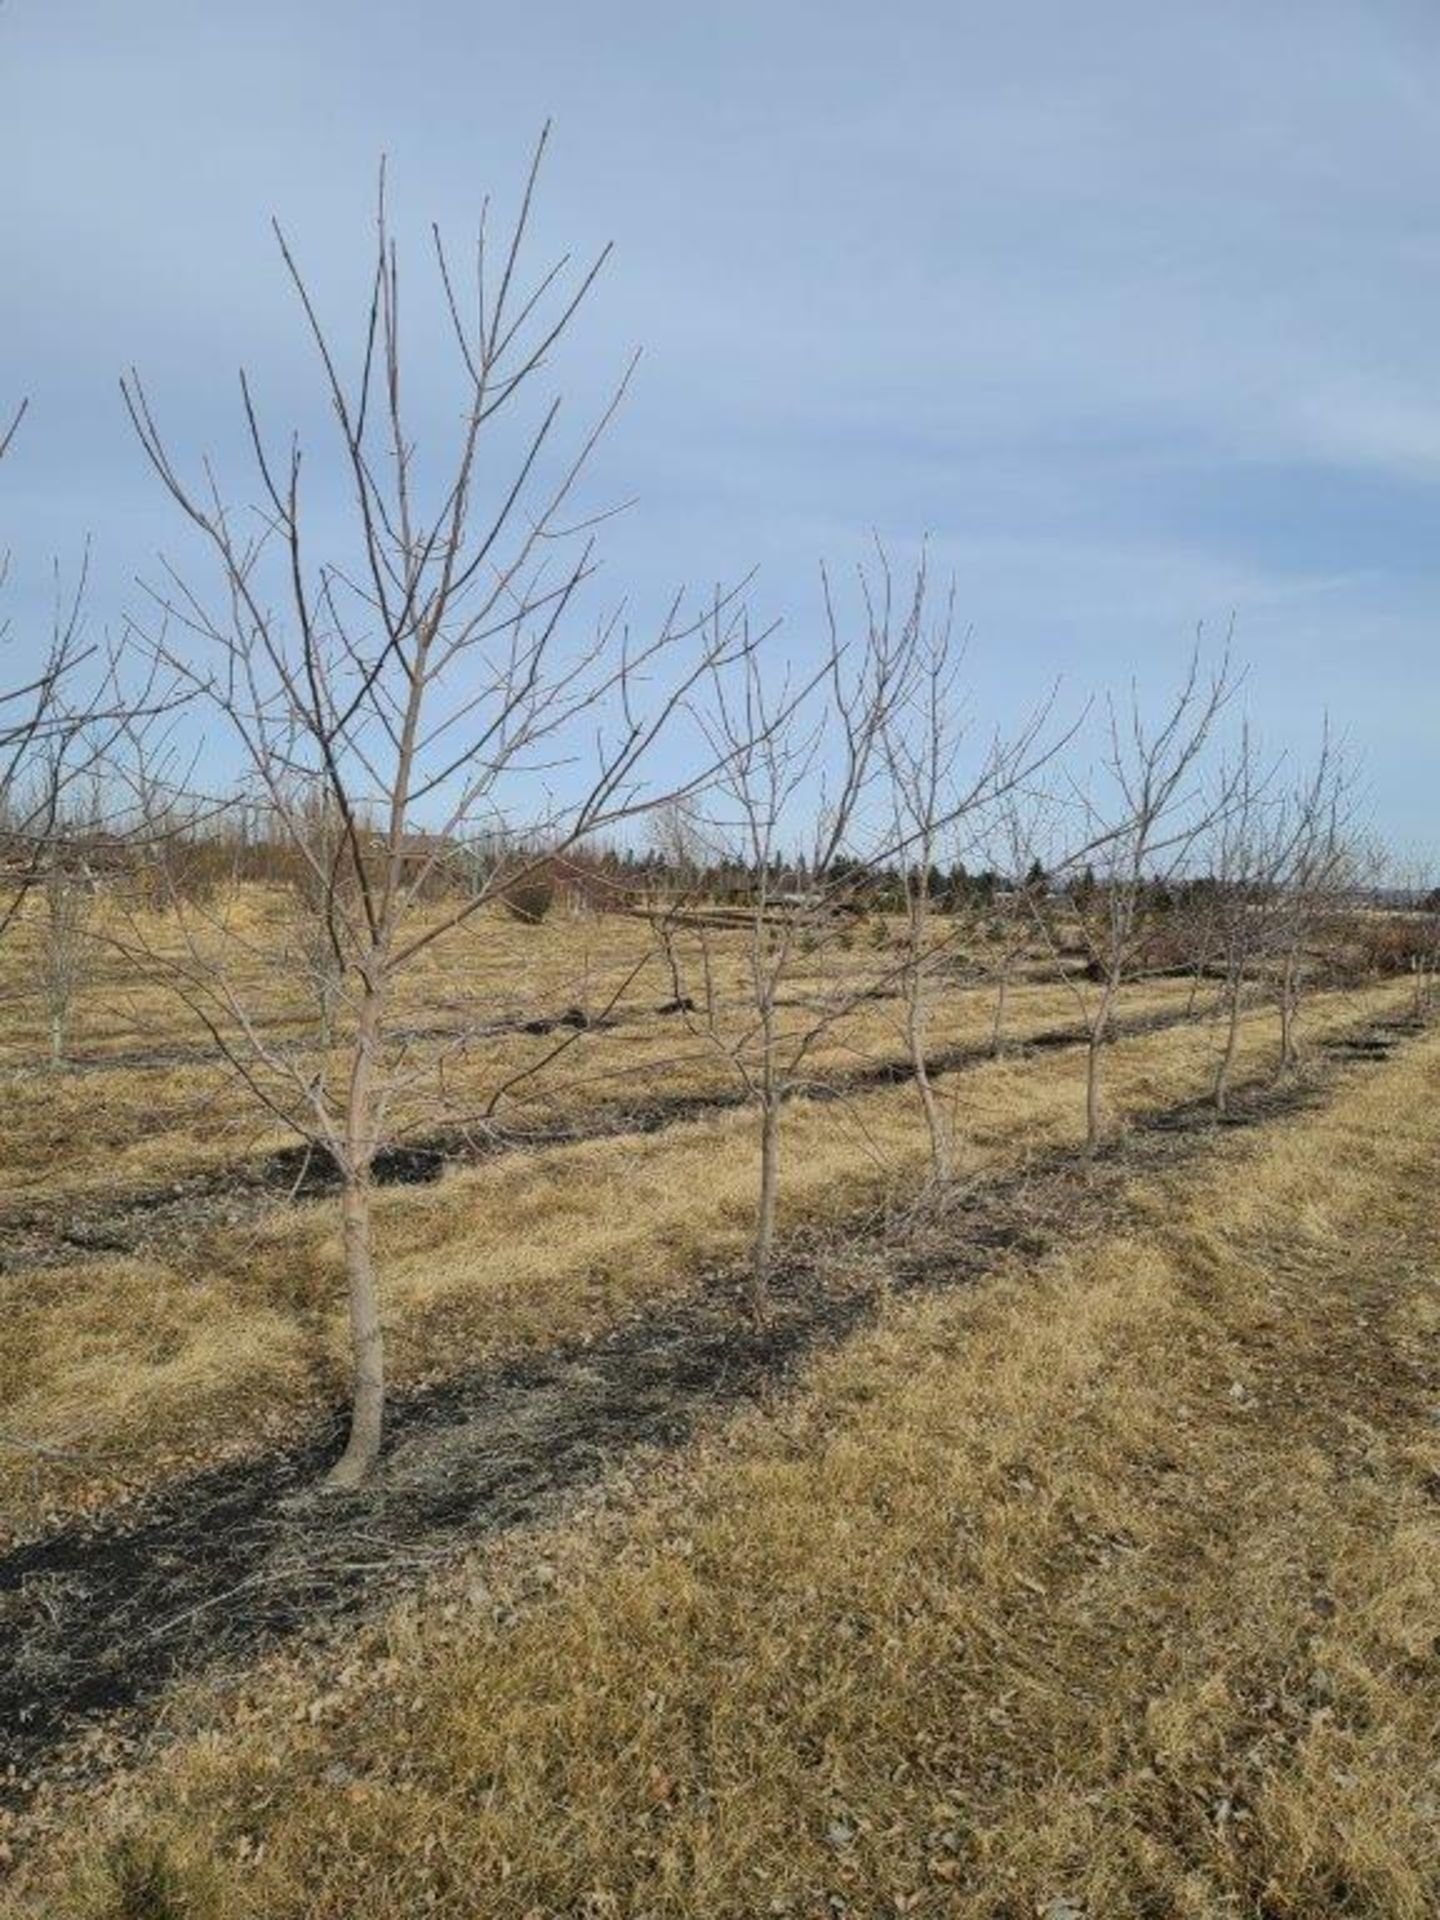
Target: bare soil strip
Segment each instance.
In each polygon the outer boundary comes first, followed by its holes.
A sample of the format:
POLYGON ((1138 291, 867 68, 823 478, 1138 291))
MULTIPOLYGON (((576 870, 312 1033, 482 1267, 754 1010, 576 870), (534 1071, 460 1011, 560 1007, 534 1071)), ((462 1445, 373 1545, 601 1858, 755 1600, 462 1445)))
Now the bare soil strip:
POLYGON ((1041 1158, 1023 1173, 973 1187, 897 1232, 894 1223, 793 1246, 776 1286, 773 1325, 757 1332, 738 1320, 738 1276, 722 1275, 681 1304, 644 1315, 590 1344, 572 1344, 460 1377, 402 1399, 394 1410, 389 1451, 373 1484, 357 1496, 325 1496, 315 1485, 342 1437, 339 1415, 328 1417, 296 1448, 188 1477, 111 1520, 73 1526, 0 1559, 0 1792, 22 1799, 60 1748, 103 1715, 146 1707, 174 1678, 253 1658, 270 1645, 371 1608, 482 1536, 537 1517, 637 1445, 676 1446, 705 1418, 780 1386, 810 1353, 839 1342, 872 1314, 879 1290, 955 1288, 979 1280, 1003 1253, 1040 1253, 1051 1242, 1102 1228, 1128 1175, 1202 1150, 1221 1128, 1253 1125, 1319 1102, 1340 1073, 1382 1062, 1417 1025, 1401 1015, 1336 1036, 1305 1080, 1240 1088, 1224 1124, 1198 1099, 1136 1120, 1129 1134, 1092 1162, 1068 1150, 1041 1158))
MULTIPOLYGON (((116 1254, 140 1253, 174 1237, 271 1210, 279 1201, 315 1199, 338 1189, 337 1172, 327 1153, 295 1145, 246 1162, 167 1183, 106 1196, 104 1205, 79 1213, 73 1204, 33 1200, 0 1210, 0 1273, 14 1273, 116 1254)), ((746 1095, 736 1087, 693 1093, 657 1094, 646 1099, 599 1104, 571 1118, 536 1127, 512 1127, 497 1123, 440 1131, 384 1151, 375 1164, 378 1185, 420 1185, 438 1180, 449 1166, 472 1165, 503 1154, 635 1134, 645 1135, 744 1105, 746 1095)), ((909 1062, 889 1059, 838 1072, 817 1072, 801 1089, 811 1101, 839 1100, 909 1080, 909 1062)), ((1084 1030, 1068 1024, 1016 1038, 1005 1050, 1011 1059, 1084 1045, 1084 1030)), ((1178 1007, 1115 1021, 1114 1038, 1124 1039, 1195 1023, 1207 1017, 1178 1007)), ((987 1044, 968 1043, 937 1051, 927 1062, 934 1076, 974 1070, 995 1057, 987 1044)))

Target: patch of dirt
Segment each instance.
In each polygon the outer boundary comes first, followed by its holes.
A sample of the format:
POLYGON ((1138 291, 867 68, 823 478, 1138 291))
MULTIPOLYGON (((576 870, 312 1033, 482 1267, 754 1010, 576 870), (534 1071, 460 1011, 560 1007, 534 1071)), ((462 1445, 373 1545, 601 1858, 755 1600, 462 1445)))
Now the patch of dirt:
POLYGON ((740 1319, 741 1275, 722 1273, 682 1303, 644 1314, 589 1343, 574 1343, 449 1380, 395 1402, 386 1454, 371 1484, 355 1495, 329 1495, 317 1483, 343 1441, 343 1417, 332 1414, 294 1448, 181 1479, 119 1514, 58 1532, 0 1558, 0 1798, 23 1799, 64 1743, 103 1716, 145 1707, 177 1676, 249 1659, 292 1634, 319 1630, 376 1605, 485 1535, 539 1516, 638 1445, 677 1446, 704 1418, 779 1388, 810 1353, 840 1341, 873 1313, 879 1292, 970 1285, 1007 1253, 1037 1254, 1055 1240, 1099 1229, 1112 1214, 1128 1176, 1161 1161, 1195 1155, 1223 1129, 1253 1125, 1319 1102, 1339 1075, 1382 1061, 1416 1025, 1401 1019, 1339 1038, 1307 1078, 1238 1088, 1225 1120, 1195 1100, 1148 1117, 1091 1161, 1070 1151, 1038 1159, 1027 1171, 959 1192, 935 1208, 790 1245, 775 1283, 773 1323, 758 1331, 740 1319))

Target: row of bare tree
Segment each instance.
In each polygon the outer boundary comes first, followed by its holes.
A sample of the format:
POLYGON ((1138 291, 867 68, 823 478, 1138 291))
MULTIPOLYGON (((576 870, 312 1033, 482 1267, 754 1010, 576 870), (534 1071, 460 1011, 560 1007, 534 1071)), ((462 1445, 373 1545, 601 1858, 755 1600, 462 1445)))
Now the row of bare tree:
MULTIPOLYGON (((752 877, 742 904, 717 925, 686 887, 647 907, 683 1024, 732 1071, 757 1113, 758 1191, 749 1306, 763 1320, 774 1257, 783 1114, 821 1049, 865 998, 894 997, 939 1182, 950 1176, 957 1114, 931 1076, 933 1000, 948 979, 983 965, 996 983, 994 1045, 1003 1044, 1007 986, 1020 957, 1040 947, 1073 994, 1088 1045, 1087 1140, 1103 1137, 1102 1063, 1124 983, 1149 964, 1158 925, 1189 929, 1171 964, 1215 974, 1229 1025, 1214 1097, 1227 1100, 1243 1005, 1263 983, 1278 992, 1286 1063, 1316 923, 1347 878, 1353 820, 1345 758, 1328 742, 1304 777, 1263 761, 1245 733, 1227 755, 1212 752, 1238 684, 1227 657, 1208 669, 1198 651, 1157 721, 1136 693, 1105 712, 1103 763, 1082 780, 1060 771, 1087 718, 1061 722, 1053 694, 1004 738, 976 731, 950 593, 935 599, 925 558, 902 583, 878 550, 849 587, 825 582, 825 630, 799 662, 779 659, 774 629, 751 621, 745 581, 694 606, 679 595, 649 630, 582 612, 603 514, 587 499, 591 458, 628 382, 567 440, 547 372, 605 258, 528 273, 527 242, 543 139, 514 223, 498 237, 487 218, 464 280, 436 235, 433 266, 455 387, 443 421, 410 400, 401 330, 401 275, 382 190, 368 305, 353 340, 328 330, 284 235, 278 241, 312 344, 333 434, 312 472, 296 435, 272 435, 245 376, 239 402, 256 483, 253 505, 229 499, 207 463, 192 479, 134 372, 122 384, 139 442, 193 537, 117 650, 98 654, 83 642, 80 591, 58 600, 53 639, 39 671, 0 702, 0 801, 7 851, 0 934, 32 898, 41 906, 54 1057, 95 921, 95 880, 65 854, 79 784, 89 782, 88 822, 139 847, 155 898, 173 907, 162 930, 140 909, 103 916, 106 950, 178 996, 260 1111, 330 1158, 338 1174, 353 1372, 351 1431, 331 1484, 356 1486, 380 1453, 385 1404, 384 1338, 370 1214, 377 1158, 427 1115, 455 1116, 446 1069, 476 1055, 485 1013, 459 1013, 440 1039, 418 1040, 406 1010, 410 984, 440 946, 483 934, 486 907, 547 865, 647 820, 697 850, 752 877), (292 854, 293 938, 256 924, 237 889, 200 893, 184 884, 184 859, 243 804, 292 854), (947 855, 1042 878, 1003 887, 981 917, 939 909, 932 876, 947 855), (825 964, 856 941, 860 882, 881 870, 900 876, 900 913, 878 931, 871 965, 825 964), (508 850, 458 895, 433 885, 452 848, 477 841, 508 850), (298 978, 310 982, 314 1032, 300 1046, 271 1016, 298 978)), ((463 1119, 493 1118, 500 1090, 478 1100, 470 1075, 463 1119)), ((524 1072, 533 1078, 575 1044, 568 1032, 524 1072)))
MULTIPOLYGON (((960 1080, 942 1101, 932 1074, 931 1013, 950 982, 989 983, 995 999, 991 1051, 1002 1050, 1010 980, 1025 959, 1072 995, 1086 1052, 1085 1141, 1092 1154, 1104 1140, 1103 1063, 1124 986, 1142 974, 1192 974, 1191 1013, 1207 976, 1224 1030, 1212 1095, 1226 1108, 1245 1007, 1258 997, 1278 1008, 1281 1071, 1297 1064, 1296 1021, 1302 992, 1361 891, 1349 766, 1328 739, 1302 774, 1260 758, 1246 729, 1228 753, 1214 752, 1217 725, 1238 688, 1227 658, 1207 674, 1197 651, 1157 722, 1148 722, 1137 692, 1105 710, 1103 763, 1082 780, 1065 774, 1058 756, 1075 731, 1055 728, 1048 699, 1010 736, 970 743, 950 604, 929 621, 924 560, 898 598, 884 556, 860 581, 863 645, 851 656, 830 599, 832 651, 826 680, 776 715, 767 710, 759 665, 748 670, 744 705, 717 696, 710 812, 687 814, 688 865, 747 872, 742 906, 697 914, 683 891, 652 911, 677 1010, 732 1071, 758 1116, 759 1194, 750 1270, 750 1309, 763 1320, 773 1256, 783 1110, 812 1080, 814 1056, 866 1002, 885 997, 897 1005, 909 1068, 928 1132, 932 1180, 940 1186, 952 1176, 960 1080), (899 911, 877 921, 869 965, 834 958, 856 941, 850 909, 899 864, 899 911), (1012 875, 998 888, 935 904, 941 860, 961 852, 1012 875), (816 823, 803 855, 776 856, 797 812, 816 823), (738 980, 725 964, 738 936, 744 957, 738 980)), ((1416 930, 1427 954, 1440 934, 1440 915, 1425 916, 1416 930)))

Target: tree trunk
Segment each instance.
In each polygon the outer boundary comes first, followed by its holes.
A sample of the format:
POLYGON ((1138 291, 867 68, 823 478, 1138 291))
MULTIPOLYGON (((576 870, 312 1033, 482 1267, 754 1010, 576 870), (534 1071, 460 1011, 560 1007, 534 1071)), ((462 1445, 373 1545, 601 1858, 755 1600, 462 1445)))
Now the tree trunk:
POLYGON ((347 1180, 342 1191, 342 1231, 349 1304, 353 1389, 350 1432, 344 1454, 328 1476, 328 1485, 338 1489, 356 1488, 366 1477, 378 1458, 382 1436, 385 1393, 383 1339, 371 1247, 370 1183, 367 1169, 361 1177, 347 1180))
POLYGON ((937 1185, 948 1181, 951 1169, 951 1154, 948 1128, 930 1080, 926 1055, 927 1031, 927 1012, 923 974, 917 968, 909 984, 907 1015, 907 1036, 912 1069, 929 1135, 933 1178, 937 1185))
POLYGON ((1204 972, 1204 962, 1196 966, 1192 973, 1186 1008, 1186 1018, 1193 1018, 1195 1014, 1197 1005, 1199 992, 1204 972))
POLYGON ((1240 982, 1232 979, 1228 991, 1228 1023, 1225 1047, 1217 1070, 1214 1087, 1214 1102, 1217 1112, 1224 1114, 1228 1109, 1229 1086, 1237 1051, 1240 1016, 1240 982))
POLYGON ((1097 1031, 1092 1028, 1087 1051, 1086 1102, 1086 1151, 1093 1156, 1099 1145, 1101 1129, 1099 1090, 1099 1059, 1101 1042, 1097 1031))
POLYGON ((1107 979, 1100 1003, 1090 1029, 1087 1051, 1086 1096, 1086 1152, 1093 1156, 1100 1144, 1103 1124, 1100 1091, 1100 1068, 1101 1054, 1107 1038, 1115 989, 1115 981, 1107 979))
POLYGON ((65 1053, 65 1024, 63 1014, 58 1011, 52 1011, 50 1022, 50 1063, 53 1070, 63 1066, 65 1053))
POLYGON ((1295 961, 1287 956, 1282 977, 1280 999, 1281 1051, 1280 1066, 1282 1073, 1298 1064, 1298 1053, 1294 1033, 1298 997, 1297 986, 1297 970, 1295 961))
POLYGON ((755 1235, 752 1248, 749 1307, 753 1323, 761 1329, 769 1322, 769 1284, 773 1250, 778 1187, 780 1117, 780 1104, 772 1088, 767 1090, 762 1098, 760 1188, 755 1235))
POLYGON ((1000 1057, 1003 1045, 1003 1032, 1008 986, 1008 966, 1000 972, 990 1045, 991 1056, 1000 1057))
POLYGON ((371 1170, 376 1147, 373 1085, 383 1020, 383 980, 366 976, 352 1059, 345 1121, 342 1201, 342 1235, 348 1296, 353 1386, 350 1433, 344 1453, 326 1480, 330 1487, 342 1490, 359 1486, 377 1460, 381 1445, 385 1396, 383 1340, 373 1262, 371 1223, 371 1170))

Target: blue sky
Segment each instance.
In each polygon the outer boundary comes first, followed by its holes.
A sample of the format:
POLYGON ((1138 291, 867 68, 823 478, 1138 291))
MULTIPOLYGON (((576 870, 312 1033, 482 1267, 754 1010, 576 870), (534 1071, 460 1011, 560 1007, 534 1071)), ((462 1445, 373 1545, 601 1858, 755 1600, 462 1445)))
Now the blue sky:
POLYGON ((28 393, 32 413, 0 480, 0 543, 13 551, 12 648, 31 645, 49 561, 95 539, 93 619, 115 624, 178 531, 125 423, 116 378, 137 362, 179 447, 226 456, 236 448, 235 369, 244 362, 277 419, 314 416, 310 370, 267 225, 279 213, 329 307, 349 312, 364 282, 376 159, 388 153, 397 219, 419 267, 429 219, 463 240, 484 191, 511 194, 540 123, 556 122, 540 227, 545 245, 617 249, 562 368, 567 396, 594 405, 635 344, 645 348, 638 384, 597 470, 607 497, 639 500, 607 538, 607 579, 640 605, 759 566, 755 603, 803 650, 816 629, 818 560, 846 565, 876 528, 899 554, 928 532, 973 636, 979 712, 1015 713, 1058 673, 1071 690, 1174 679, 1198 622, 1220 633, 1233 615, 1257 724, 1273 744, 1303 750, 1328 712, 1364 753, 1378 826, 1400 848, 1436 847, 1440 552, 1440 11, 1431 4, 1013 4, 564 5, 504 10, 440 1, 195 4, 0 3, 0 404, 28 393))

